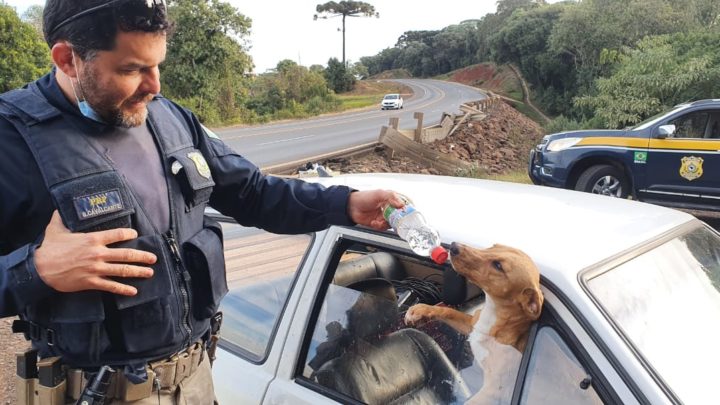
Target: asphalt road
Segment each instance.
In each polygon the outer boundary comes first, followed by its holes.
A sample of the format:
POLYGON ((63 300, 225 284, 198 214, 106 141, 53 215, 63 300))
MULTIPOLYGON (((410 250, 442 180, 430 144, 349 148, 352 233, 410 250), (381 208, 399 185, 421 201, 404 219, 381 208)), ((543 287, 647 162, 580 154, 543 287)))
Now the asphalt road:
POLYGON ((306 160, 310 157, 376 141, 379 135, 381 126, 387 125, 390 117, 400 117, 400 129, 416 128, 418 122, 412 117, 415 112, 424 112, 424 126, 437 124, 443 112, 458 113, 460 105, 464 102, 482 99, 485 95, 477 89, 455 83, 433 80, 406 79, 397 81, 413 88, 414 96, 405 98, 404 109, 380 111, 378 98, 378 108, 324 116, 312 119, 292 121, 258 126, 217 129, 213 131, 235 150, 259 166, 263 167, 283 163, 306 160))

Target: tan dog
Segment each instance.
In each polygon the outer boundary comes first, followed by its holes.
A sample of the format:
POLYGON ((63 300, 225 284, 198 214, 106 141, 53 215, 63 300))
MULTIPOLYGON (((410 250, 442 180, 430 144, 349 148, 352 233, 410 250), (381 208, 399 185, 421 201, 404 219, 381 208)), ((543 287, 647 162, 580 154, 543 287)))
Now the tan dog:
POLYGON ((540 275, 536 265, 525 253, 517 249, 497 244, 487 249, 477 249, 453 243, 450 250, 453 266, 456 271, 485 292, 486 298, 484 307, 472 316, 451 308, 420 304, 412 306, 406 313, 405 322, 411 326, 425 321, 436 320, 444 322, 460 332, 467 335, 475 360, 483 370, 483 388, 471 401, 485 404, 509 402, 512 388, 532 322, 539 318, 544 298, 540 289, 540 275))

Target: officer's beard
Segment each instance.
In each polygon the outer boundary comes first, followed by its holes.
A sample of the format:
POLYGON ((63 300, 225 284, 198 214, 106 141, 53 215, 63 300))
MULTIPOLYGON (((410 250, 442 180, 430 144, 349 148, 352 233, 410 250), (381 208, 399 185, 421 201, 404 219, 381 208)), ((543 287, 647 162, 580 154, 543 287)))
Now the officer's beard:
POLYGON ((125 100, 119 100, 110 92, 97 81, 98 75, 92 63, 87 63, 79 74, 78 79, 81 90, 84 98, 103 120, 110 125, 127 128, 137 127, 145 123, 148 113, 146 105, 153 99, 153 94, 136 94, 125 100), (130 106, 137 105, 138 101, 144 104, 141 108, 130 109, 130 106))

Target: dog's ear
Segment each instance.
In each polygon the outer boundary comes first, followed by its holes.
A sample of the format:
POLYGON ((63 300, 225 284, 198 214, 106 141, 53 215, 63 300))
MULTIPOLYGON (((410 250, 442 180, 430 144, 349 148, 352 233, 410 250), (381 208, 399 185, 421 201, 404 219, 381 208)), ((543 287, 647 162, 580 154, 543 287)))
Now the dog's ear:
POLYGON ((541 292, 534 288, 525 288, 521 293, 519 297, 519 301, 523 309, 528 316, 530 318, 534 320, 538 319, 540 315, 543 301, 543 297, 541 292))

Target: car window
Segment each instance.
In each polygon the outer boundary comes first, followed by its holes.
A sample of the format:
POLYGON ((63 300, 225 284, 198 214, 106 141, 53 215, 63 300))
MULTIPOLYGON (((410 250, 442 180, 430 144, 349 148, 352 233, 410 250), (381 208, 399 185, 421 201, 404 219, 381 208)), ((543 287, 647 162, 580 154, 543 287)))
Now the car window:
MULTIPOLYGON (((478 351, 467 337, 440 321, 431 321, 410 327, 404 323, 405 311, 417 302, 436 306, 443 297, 443 291, 450 281, 444 277, 448 265, 439 266, 426 259, 408 254, 385 250, 376 246, 357 244, 343 252, 320 305, 315 322, 310 325, 310 335, 305 344, 306 359, 301 359, 301 373, 303 378, 324 388, 319 392, 334 392, 341 403, 346 396, 365 403, 461 403, 476 396, 485 387, 496 387, 486 391, 509 401, 522 357, 521 353, 511 346, 497 344, 478 351), (498 363, 485 370, 480 363, 487 355, 492 351, 498 363)), ((463 285, 460 289, 460 310, 472 314, 483 305, 483 296, 477 287, 463 285)))
POLYGON ((312 239, 311 235, 278 235, 252 228, 246 228, 236 224, 223 223, 223 228, 225 243, 225 255, 229 292, 222 302, 220 308, 223 313, 222 344, 228 344, 254 361, 262 361, 270 345, 274 331, 290 293, 297 270, 312 239))
POLYGON ((653 125, 665 117, 676 113, 690 107, 690 104, 684 104, 679 106, 668 112, 662 112, 655 115, 641 122, 635 126, 630 129, 632 130, 642 130, 647 128, 653 125))
POLYGON ((709 111, 695 111, 670 121, 669 124, 673 124, 676 128, 673 137, 676 138, 704 138, 708 126, 710 115, 709 111))
POLYGON ((684 403, 705 403, 716 394, 716 368, 720 361, 720 347, 710 342, 720 335, 720 279, 720 237, 712 231, 701 227, 671 240, 589 280, 588 286, 602 306, 656 373, 684 403))
POLYGON ((542 404, 554 405, 559 404, 604 404, 595 390, 589 383, 588 374, 558 333, 551 327, 546 326, 539 330, 534 342, 524 383, 520 403, 529 405, 542 404))
POLYGON ((709 125, 708 123, 708 128, 706 132, 706 138, 715 139, 720 139, 720 110, 715 110, 711 115, 709 125))

